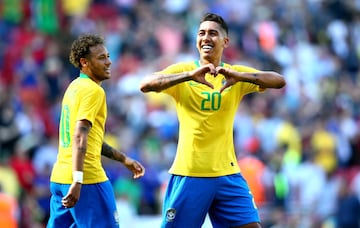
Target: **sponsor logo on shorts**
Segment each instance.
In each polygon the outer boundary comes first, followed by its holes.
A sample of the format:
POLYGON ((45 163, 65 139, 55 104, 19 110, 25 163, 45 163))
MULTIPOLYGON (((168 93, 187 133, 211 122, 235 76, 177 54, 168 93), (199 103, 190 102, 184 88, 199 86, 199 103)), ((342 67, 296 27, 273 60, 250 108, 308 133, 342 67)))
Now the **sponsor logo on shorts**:
POLYGON ((166 212, 166 218, 167 222, 172 222, 175 218, 176 214, 176 210, 173 208, 169 208, 166 212))

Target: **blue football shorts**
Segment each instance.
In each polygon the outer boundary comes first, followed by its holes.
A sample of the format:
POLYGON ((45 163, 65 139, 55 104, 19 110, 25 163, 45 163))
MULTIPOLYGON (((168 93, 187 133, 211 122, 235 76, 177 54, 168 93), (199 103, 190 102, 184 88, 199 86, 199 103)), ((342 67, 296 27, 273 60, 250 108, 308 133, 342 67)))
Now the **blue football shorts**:
POLYGON ((182 228, 187 227, 196 228, 200 228, 204 222, 207 212, 214 228, 225 228, 239 226, 254 222, 260 222, 259 214, 249 187, 242 175, 239 173, 231 175, 218 177, 189 177, 185 176, 171 175, 165 195, 162 217, 162 228, 182 228))
POLYGON ((119 218, 112 186, 109 180, 96 184, 83 184, 81 188, 80 199, 73 208, 66 208, 62 205, 61 200, 67 193, 70 186, 69 184, 60 184, 52 182, 50 184, 50 190, 52 194, 50 204, 50 209, 51 211, 49 220, 46 228, 70 228, 68 227, 76 228, 92 228, 96 227, 103 228, 119 228, 119 218))

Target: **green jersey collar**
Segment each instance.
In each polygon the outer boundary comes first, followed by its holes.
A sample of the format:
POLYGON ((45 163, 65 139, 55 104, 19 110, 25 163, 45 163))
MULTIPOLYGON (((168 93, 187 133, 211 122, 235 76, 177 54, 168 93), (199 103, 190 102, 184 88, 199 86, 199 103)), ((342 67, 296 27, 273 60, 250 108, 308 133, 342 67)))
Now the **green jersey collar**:
POLYGON ((80 71, 80 76, 78 77, 83 78, 89 78, 89 76, 81 72, 80 71))
MULTIPOLYGON (((194 62, 197 67, 200 67, 200 61, 199 60, 195 60, 194 62)), ((220 66, 223 67, 224 65, 223 61, 222 63, 221 61, 220 66)))

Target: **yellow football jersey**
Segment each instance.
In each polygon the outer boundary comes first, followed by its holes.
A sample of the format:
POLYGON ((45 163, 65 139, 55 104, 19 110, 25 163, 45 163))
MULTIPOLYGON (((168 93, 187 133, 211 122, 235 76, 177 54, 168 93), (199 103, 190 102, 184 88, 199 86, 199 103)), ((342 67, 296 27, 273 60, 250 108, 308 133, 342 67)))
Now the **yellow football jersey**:
POLYGON ((73 134, 76 121, 81 120, 88 120, 92 125, 91 129, 88 136, 88 143, 84 163, 84 177, 83 184, 90 184, 102 182, 108 179, 102 166, 101 161, 101 151, 104 135, 104 131, 107 114, 106 96, 103 88, 89 78, 84 74, 80 74, 80 77, 71 82, 64 95, 62 103, 62 107, 59 131, 59 144, 57 160, 52 170, 51 181, 56 183, 71 184, 72 182, 72 169, 73 171, 72 158, 73 134))
MULTIPOLYGON (((162 91, 175 99, 177 112, 179 123, 179 130, 178 147, 174 161, 169 171, 171 174, 201 177, 211 177, 228 175, 240 172, 234 148, 233 137, 233 125, 238 106, 244 95, 252 92, 256 92, 260 91, 259 86, 251 83, 244 82, 240 82, 228 88, 221 93, 219 92, 225 81, 225 77, 222 75, 215 76, 207 74, 205 79, 214 85, 214 89, 194 81, 189 81, 181 83, 162 91)), ((168 74, 178 73, 193 70, 200 66, 198 61, 193 62, 175 64, 168 67, 159 73, 168 74)), ((240 72, 258 72, 253 68, 237 65, 231 65, 223 63, 222 66, 236 70, 240 72)))

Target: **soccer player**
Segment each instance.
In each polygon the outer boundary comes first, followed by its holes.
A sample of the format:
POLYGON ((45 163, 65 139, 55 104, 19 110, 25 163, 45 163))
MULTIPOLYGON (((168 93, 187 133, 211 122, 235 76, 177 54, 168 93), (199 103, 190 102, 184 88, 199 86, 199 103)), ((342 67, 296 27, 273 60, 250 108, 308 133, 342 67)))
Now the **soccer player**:
POLYGON ((281 88, 286 84, 283 76, 278 73, 270 71, 261 71, 250 67, 239 65, 232 65, 222 62, 223 50, 229 46, 228 28, 226 23, 221 16, 209 13, 204 15, 200 23, 197 35, 197 47, 199 54, 199 60, 174 64, 160 71, 147 76, 140 82, 140 90, 145 93, 151 91, 162 92, 171 96, 175 100, 179 123, 179 135, 176 156, 169 171, 171 175, 165 195, 162 219, 162 227, 171 227, 182 228, 187 227, 200 228, 208 212, 212 224, 214 228, 227 227, 261 227, 259 215, 252 195, 247 183, 241 175, 233 145, 233 126, 235 114, 242 97, 249 93, 263 91, 267 88, 281 88))
POLYGON ((80 227, 84 228, 103 227, 119 227, 118 215, 112 186, 106 175, 101 163, 101 155, 120 162, 132 172, 135 179, 144 175, 145 169, 139 162, 114 149, 103 141, 107 114, 107 108, 105 92, 101 86, 101 82, 110 78, 110 69, 111 61, 102 36, 89 34, 81 36, 72 43, 70 57, 70 62, 80 69, 80 75, 70 83, 64 95, 62 103, 61 118, 59 125, 59 146, 58 156, 52 171, 50 189, 52 194, 50 203, 51 209, 50 218, 46 227, 80 227))

